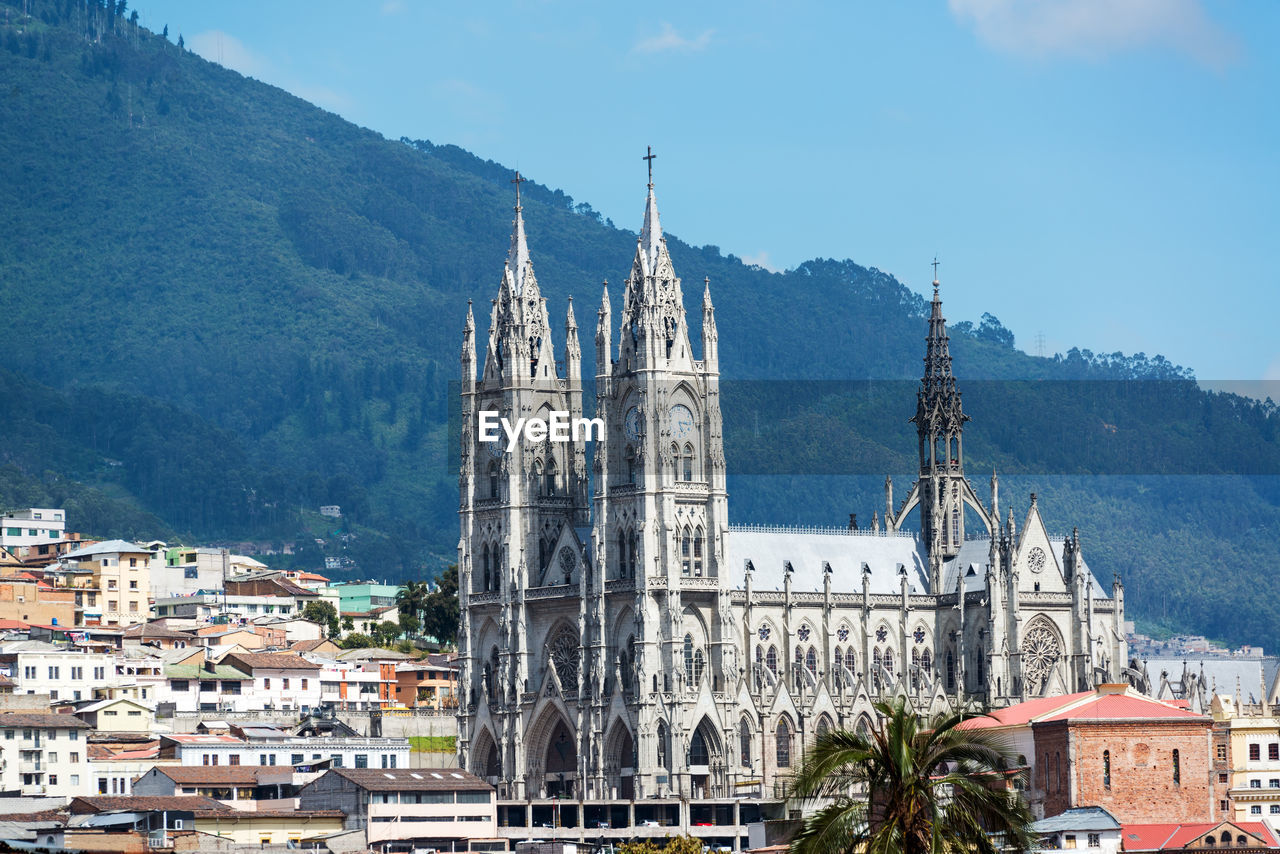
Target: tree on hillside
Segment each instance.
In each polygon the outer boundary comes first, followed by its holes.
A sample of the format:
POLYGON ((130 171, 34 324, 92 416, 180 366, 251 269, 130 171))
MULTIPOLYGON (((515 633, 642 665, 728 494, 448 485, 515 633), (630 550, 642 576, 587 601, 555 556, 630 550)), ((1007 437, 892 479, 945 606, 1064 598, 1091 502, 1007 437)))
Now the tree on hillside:
POLYGON ((331 602, 325 601, 313 601, 308 603, 303 607, 301 616, 305 619, 316 622, 326 627, 326 636, 331 638, 339 634, 340 630, 339 618, 337 610, 331 602))
POLYGON ((922 726, 906 699, 875 704, 881 721, 868 732, 835 730, 820 734, 795 779, 792 796, 813 807, 791 847, 793 854, 826 854, 830 852, 869 854, 939 854, 959 852, 1025 851, 1034 841, 1030 828, 1033 818, 1025 802, 1005 788, 1009 755, 998 740, 983 730, 961 729, 962 714, 941 714, 922 726))

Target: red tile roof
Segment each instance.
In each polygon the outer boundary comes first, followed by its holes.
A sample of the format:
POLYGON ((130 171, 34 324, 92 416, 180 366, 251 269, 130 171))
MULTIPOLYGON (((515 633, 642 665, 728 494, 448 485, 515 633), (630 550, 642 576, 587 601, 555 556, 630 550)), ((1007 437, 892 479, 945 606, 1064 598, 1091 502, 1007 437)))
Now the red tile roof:
POLYGON ((1034 699, 1001 709, 991 711, 985 716, 968 719, 959 726, 963 729, 977 729, 1010 726, 1025 725, 1065 706, 1079 701, 1093 694, 1092 690, 1073 694, 1034 699))
POLYGON ((1159 851, 1185 848, 1190 843, 1212 832, 1217 833, 1219 828, 1224 828, 1234 837, 1241 831, 1262 840, 1266 847, 1280 847, 1280 842, 1263 822, 1221 822, 1194 823, 1128 824, 1123 826, 1122 837, 1124 851, 1159 851))
POLYGON ((1110 694, 1100 696, 1089 702, 1065 709, 1041 720, 1071 720, 1104 719, 1110 720, 1132 718, 1198 719, 1204 717, 1188 710, 1176 708, 1154 699, 1135 695, 1110 694))

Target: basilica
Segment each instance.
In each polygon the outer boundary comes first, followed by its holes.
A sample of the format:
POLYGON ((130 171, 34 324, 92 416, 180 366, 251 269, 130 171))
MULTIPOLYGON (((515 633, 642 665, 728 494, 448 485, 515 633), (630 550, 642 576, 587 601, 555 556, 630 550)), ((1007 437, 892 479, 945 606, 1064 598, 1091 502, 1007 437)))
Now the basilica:
POLYGON ((461 691, 458 746, 461 765, 497 785, 500 799, 778 798, 807 746, 826 728, 867 726, 878 700, 904 697, 923 714, 967 704, 999 706, 1126 679, 1123 588, 1118 578, 1104 589, 1085 563, 1078 534, 1050 536, 1033 493, 1024 517, 1002 516, 996 475, 981 496, 965 474, 962 437, 965 423, 936 279, 914 416, 919 452, 919 475, 900 502, 886 479, 883 511, 867 529, 794 529, 730 524, 721 411, 718 332, 709 281, 704 280, 700 327, 695 332, 665 243, 651 173, 642 226, 616 315, 607 283, 596 313, 594 411, 605 429, 589 450, 586 441, 481 442, 476 423, 485 410, 512 419, 583 414, 582 348, 572 300, 564 322, 561 371, 550 317, 531 260, 518 193, 510 246, 483 342, 468 308, 462 347, 459 552, 461 691))

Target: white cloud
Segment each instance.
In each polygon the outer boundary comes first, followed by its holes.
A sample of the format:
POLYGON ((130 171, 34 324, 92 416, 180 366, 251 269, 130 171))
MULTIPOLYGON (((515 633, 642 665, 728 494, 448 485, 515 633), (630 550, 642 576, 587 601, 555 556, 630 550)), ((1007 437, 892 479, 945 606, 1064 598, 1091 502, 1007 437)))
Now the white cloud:
POLYGON ((1143 46, 1157 46, 1179 51, 1210 67, 1219 68, 1234 60, 1240 50, 1235 39, 1209 19, 1198 0, 1018 0, 947 0, 952 16, 972 26, 979 37, 994 48, 1014 54, 1042 58, 1061 56, 1098 57, 1143 46))
POLYGON ((742 262, 749 266, 758 266, 771 272, 780 272, 772 263, 768 252, 763 250, 753 255, 745 255, 741 257, 742 262))
POLYGON ((253 52, 233 36, 219 30, 211 30, 196 34, 186 41, 186 47, 205 59, 236 71, 246 76, 260 79, 269 66, 265 60, 253 52))
POLYGON ((687 53, 703 51, 710 43, 714 30, 709 29, 692 38, 683 37, 670 23, 662 22, 660 34, 639 40, 632 48, 634 53, 649 54, 668 52, 682 52, 687 53))

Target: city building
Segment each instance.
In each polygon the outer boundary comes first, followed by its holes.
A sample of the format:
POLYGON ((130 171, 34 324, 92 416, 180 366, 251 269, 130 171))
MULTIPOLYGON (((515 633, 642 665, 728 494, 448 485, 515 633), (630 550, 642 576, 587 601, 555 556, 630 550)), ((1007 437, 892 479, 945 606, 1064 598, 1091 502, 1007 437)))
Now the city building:
POLYGON ((1225 791, 1225 808, 1220 816, 1239 822, 1267 821, 1274 827, 1280 827, 1280 718, 1276 714, 1280 709, 1256 704, 1239 707, 1231 697, 1220 695, 1213 699, 1210 709, 1214 722, 1215 733, 1223 737, 1215 743, 1219 761, 1215 767, 1216 781, 1225 791))
POLYGON ((1126 823, 1123 829, 1125 852, 1173 852, 1213 850, 1233 851, 1280 848, 1275 832, 1262 822, 1212 822, 1168 823, 1162 824, 1126 823))
POLYGON ((58 588, 28 573, 19 575, 0 577, 0 619, 14 620, 29 624, 64 627, 75 627, 83 622, 83 609, 76 600, 76 592, 63 588, 58 588))
POLYGON ((302 810, 340 810, 346 817, 345 828, 365 830, 367 847, 386 851, 388 843, 412 842, 414 848, 434 848, 441 851, 465 849, 468 840, 493 839, 497 833, 494 791, 492 786, 466 772, 454 770, 398 770, 390 771, 337 768, 327 772, 301 789, 298 801, 302 810))
POLYGON ((50 546, 65 539, 66 533, 65 511, 60 508, 29 508, 6 512, 0 515, 0 547, 21 559, 36 555, 51 555, 50 546), (40 551, 41 546, 45 547, 45 551, 40 551))
POLYGON ((1122 824, 1106 810, 1099 807, 1080 807, 1067 810, 1057 815, 1036 821, 1031 829, 1039 838, 1039 844, 1033 851, 1056 851, 1076 849, 1086 849, 1097 854, 1117 854, 1123 849, 1122 824))
POLYGON ((87 604, 84 614, 85 623, 111 626, 136 624, 150 619, 150 581, 152 566, 157 560, 154 554, 143 546, 121 540, 112 540, 86 546, 67 553, 60 558, 60 563, 79 572, 90 572, 88 588, 97 592, 99 610, 95 611, 87 604))
POLYGON ((961 727, 999 734, 1027 773, 1024 797, 1037 817, 1051 817, 1079 807, 1102 807, 1122 823, 1138 821, 1211 821, 1218 817, 1211 787, 1211 718, 1140 694, 1129 685, 1100 685, 1093 690, 1031 700, 964 721, 961 727))
POLYGON ((0 791, 17 793, 23 796, 71 797, 89 793, 91 783, 87 752, 88 743, 84 735, 91 728, 75 716, 47 713, 21 711, 0 713, 0 791))
POLYGON ((25 640, 0 643, 0 672, 8 676, 14 682, 14 694, 47 694, 52 701, 69 700, 74 701, 94 699, 102 695, 104 690, 117 684, 116 659, 111 653, 89 653, 40 641, 25 640))

